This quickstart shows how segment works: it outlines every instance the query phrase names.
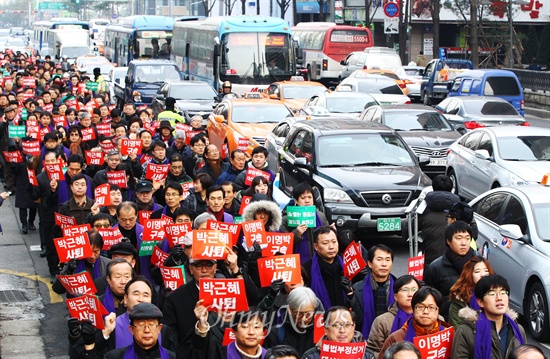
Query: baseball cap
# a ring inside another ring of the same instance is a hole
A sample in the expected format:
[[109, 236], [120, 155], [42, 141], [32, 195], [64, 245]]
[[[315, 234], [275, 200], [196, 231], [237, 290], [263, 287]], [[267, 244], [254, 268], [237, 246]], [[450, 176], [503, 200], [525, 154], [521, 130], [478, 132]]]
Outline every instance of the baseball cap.
[[153, 186], [151, 182], [143, 180], [143, 181], [138, 182], [136, 185], [136, 192], [139, 193], [146, 192], [150, 192], [153, 190]]

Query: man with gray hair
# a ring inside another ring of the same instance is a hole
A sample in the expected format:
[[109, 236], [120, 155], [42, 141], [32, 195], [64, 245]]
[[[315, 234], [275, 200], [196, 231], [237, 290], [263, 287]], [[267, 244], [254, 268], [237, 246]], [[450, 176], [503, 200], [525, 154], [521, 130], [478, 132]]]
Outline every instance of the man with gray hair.
[[186, 141], [186, 136], [184, 130], [175, 130], [174, 140], [171, 144], [166, 151], [166, 155], [169, 159], [175, 154], [180, 154], [184, 158], [190, 156], [190, 150], [187, 150]]
[[306, 287], [297, 287], [290, 292], [287, 298], [288, 305], [279, 311], [283, 313], [281, 320], [275, 320], [275, 322], [266, 338], [265, 347], [270, 348], [284, 344], [295, 348], [301, 356], [308, 350], [315, 346], [314, 337], [314, 327], [315, 314], [322, 314], [324, 310], [321, 302], [310, 288]]
[[404, 342], [399, 342], [392, 345], [388, 348], [384, 354], [383, 359], [421, 359], [421, 355], [418, 349], [411, 343], [407, 341], [402, 341]]

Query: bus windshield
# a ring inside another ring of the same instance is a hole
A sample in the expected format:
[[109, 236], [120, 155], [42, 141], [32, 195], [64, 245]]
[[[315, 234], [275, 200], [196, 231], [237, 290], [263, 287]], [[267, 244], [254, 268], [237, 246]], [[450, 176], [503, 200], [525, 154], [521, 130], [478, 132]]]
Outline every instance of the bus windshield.
[[234, 83], [263, 85], [284, 79], [287, 79], [295, 73], [295, 66], [291, 44], [291, 40], [289, 35], [285, 34], [261, 32], [262, 33], [231, 33], [224, 36], [221, 46], [221, 55], [220, 78], [223, 81], [229, 80]]
[[138, 31], [137, 34], [136, 45], [134, 49], [134, 58], [146, 57], [151, 58], [158, 58], [169, 59], [170, 55], [170, 45], [172, 33], [171, 31], [155, 30], [145, 30], [143, 31]]

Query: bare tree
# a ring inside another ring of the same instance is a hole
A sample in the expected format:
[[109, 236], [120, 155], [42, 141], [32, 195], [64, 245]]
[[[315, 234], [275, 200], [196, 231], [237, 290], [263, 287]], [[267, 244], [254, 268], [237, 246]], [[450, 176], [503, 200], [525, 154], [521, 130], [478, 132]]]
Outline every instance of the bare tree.
[[276, 1], [279, 6], [281, 14], [281, 18], [284, 19], [286, 12], [292, 3], [294, 1], [290, 0], [276, 0]]
[[440, 37], [439, 33], [440, 17], [440, 11], [441, 7], [440, 0], [430, 0], [429, 6], [429, 10], [433, 21], [433, 57], [439, 57], [439, 45]]
[[[203, 4], [205, 11], [205, 16], [208, 17], [212, 10], [217, 0], [201, 0], [202, 5]], [[209, 2], [211, 1], [211, 3]]]
[[223, 0], [224, 7], [226, 12], [226, 15], [231, 15], [234, 7], [236, 3], [237, 0]]

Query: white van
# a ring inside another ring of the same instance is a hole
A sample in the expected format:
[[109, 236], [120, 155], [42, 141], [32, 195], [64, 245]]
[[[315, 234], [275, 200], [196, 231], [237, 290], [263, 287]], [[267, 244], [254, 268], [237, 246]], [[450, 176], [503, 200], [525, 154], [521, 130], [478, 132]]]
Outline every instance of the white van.
[[402, 66], [401, 59], [396, 50], [392, 48], [382, 47], [370, 47], [361, 52], [353, 52], [348, 55], [346, 59], [341, 61], [342, 66], [339, 77], [340, 81], [350, 75], [353, 71], [361, 69], [383, 69], [390, 70], [396, 67]]

